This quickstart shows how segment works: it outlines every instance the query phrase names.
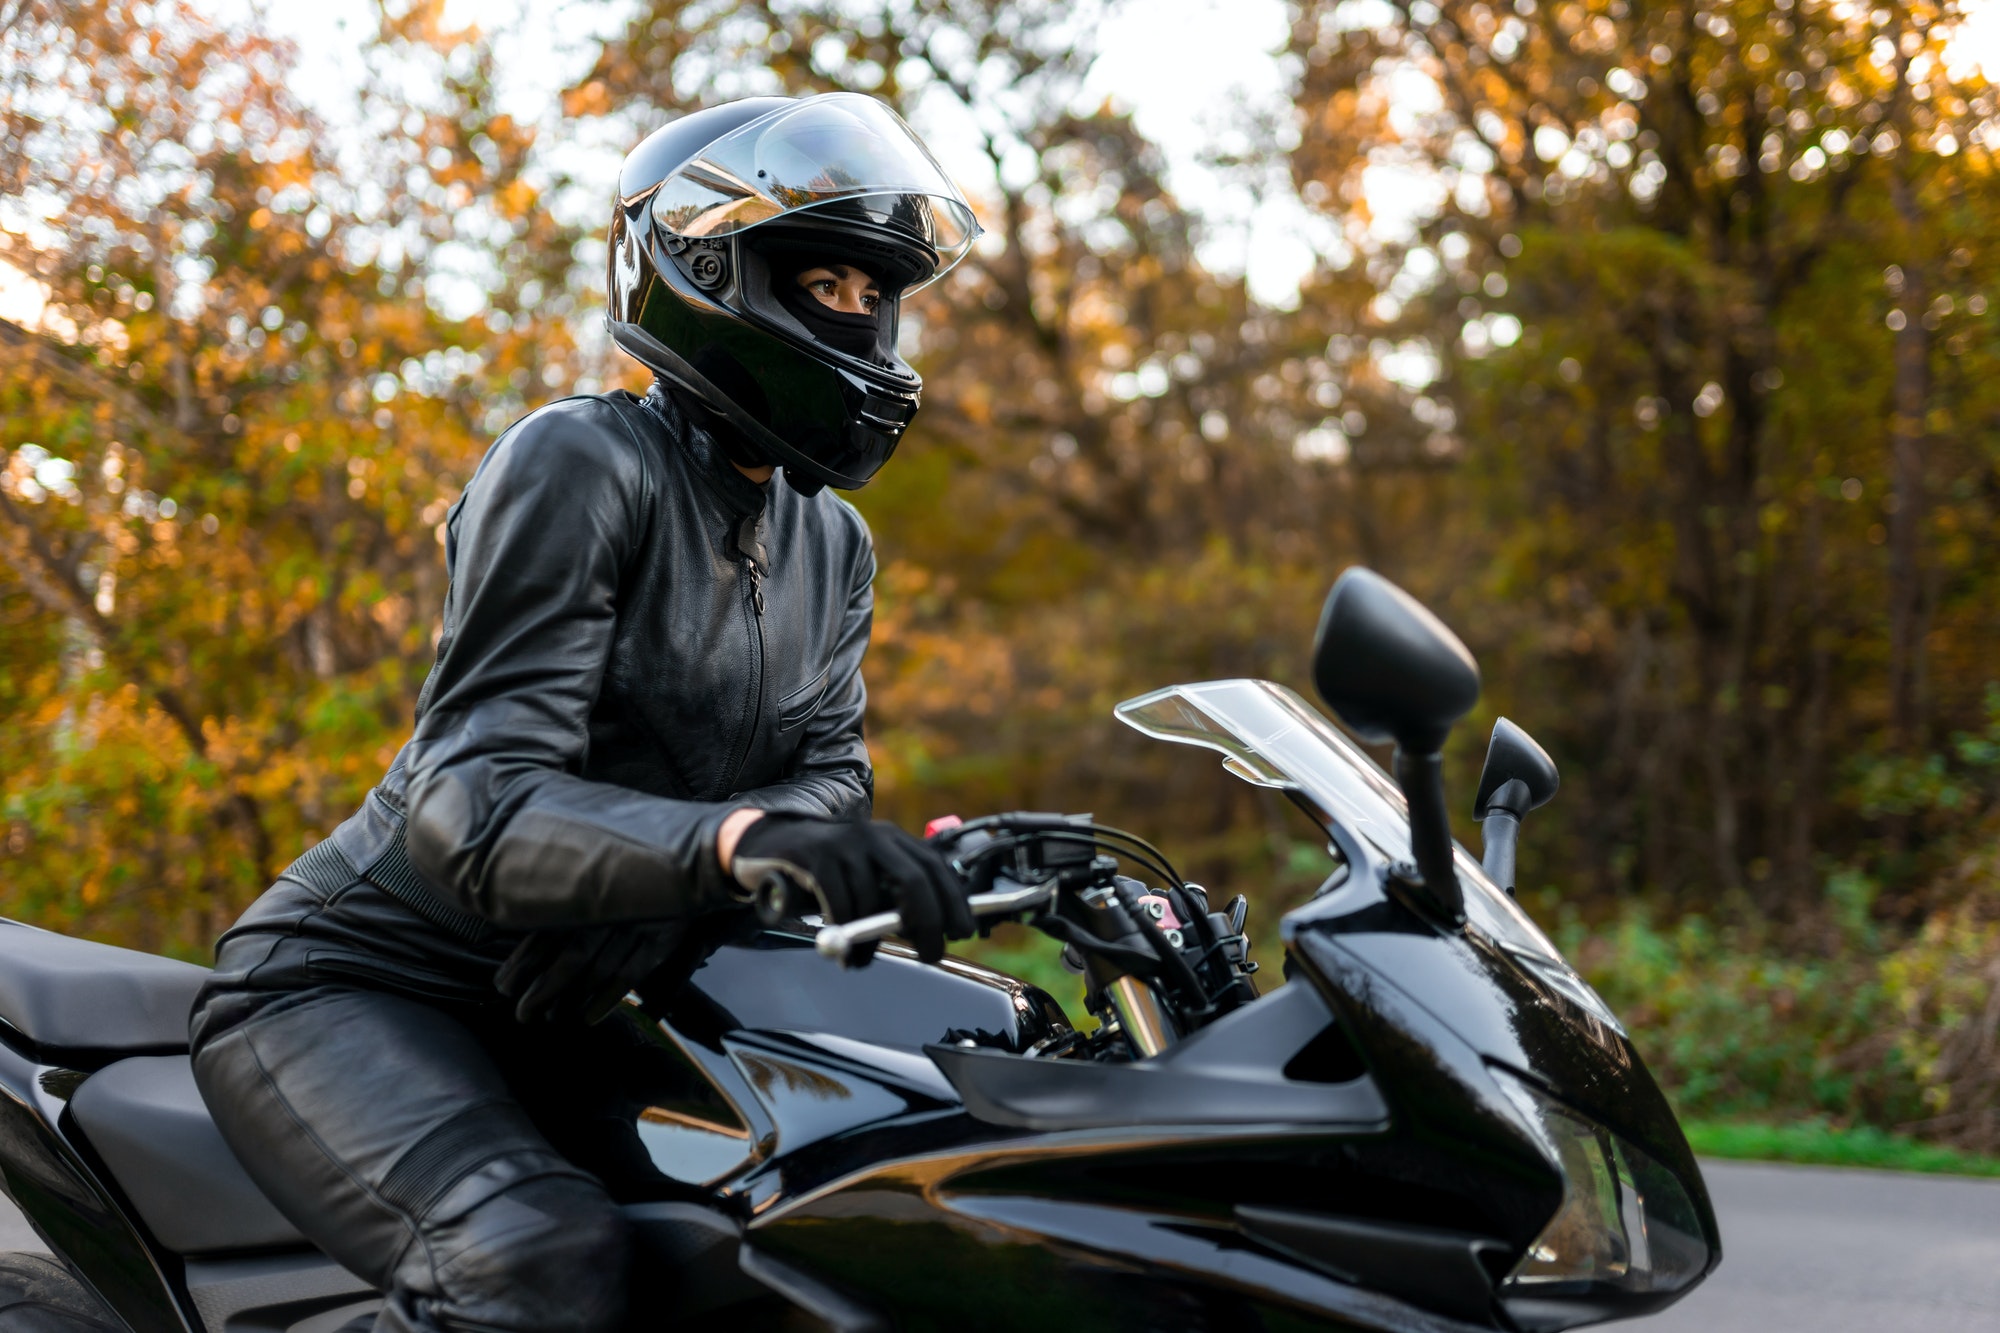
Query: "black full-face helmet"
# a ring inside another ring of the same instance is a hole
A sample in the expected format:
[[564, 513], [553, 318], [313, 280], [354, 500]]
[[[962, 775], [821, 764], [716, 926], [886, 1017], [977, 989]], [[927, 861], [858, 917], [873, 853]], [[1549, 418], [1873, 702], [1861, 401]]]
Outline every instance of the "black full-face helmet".
[[[790, 485], [805, 493], [862, 487], [889, 458], [918, 407], [923, 381], [896, 351], [900, 297], [938, 278], [962, 258], [980, 232], [966, 200], [907, 124], [881, 101], [862, 94], [834, 93], [801, 98], [755, 97], [692, 113], [649, 135], [624, 161], [609, 242], [609, 325], [616, 343], [715, 417], [740, 462], [780, 464]], [[844, 263], [873, 277], [882, 297], [872, 315], [845, 315], [821, 306], [797, 285], [805, 268]]]

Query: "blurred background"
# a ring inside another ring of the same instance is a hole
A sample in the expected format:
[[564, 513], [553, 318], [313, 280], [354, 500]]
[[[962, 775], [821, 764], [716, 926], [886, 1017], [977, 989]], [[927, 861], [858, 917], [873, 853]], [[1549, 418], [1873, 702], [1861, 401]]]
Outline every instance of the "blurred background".
[[[1463, 841], [1488, 727], [1503, 712], [1545, 743], [1566, 781], [1523, 838], [1522, 899], [1620, 1011], [1686, 1113], [1703, 1121], [1857, 1129], [2000, 1153], [2000, 181], [1994, 179], [2000, 12], [1859, 0], [613, 0], [339, 1], [265, 9], [235, 0], [0, 0], [0, 914], [194, 960], [281, 868], [353, 810], [406, 735], [444, 589], [440, 521], [492, 437], [525, 411], [562, 393], [644, 385], [601, 334], [602, 233], [622, 152], [674, 113], [752, 92], [854, 89], [887, 98], [925, 134], [975, 202], [988, 235], [954, 276], [910, 303], [904, 339], [929, 388], [898, 460], [858, 496], [882, 556], [869, 723], [883, 815], [913, 827], [944, 811], [1083, 809], [1154, 838], [1213, 891], [1252, 895], [1271, 962], [1277, 921], [1329, 868], [1307, 821], [1194, 752], [1145, 742], [1110, 720], [1114, 701], [1177, 680], [1251, 674], [1306, 689], [1310, 632], [1332, 576], [1361, 561], [1425, 598], [1480, 657], [1487, 693], [1451, 744], [1449, 777]], [[1059, 985], [1046, 956], [1016, 937], [986, 955]]]

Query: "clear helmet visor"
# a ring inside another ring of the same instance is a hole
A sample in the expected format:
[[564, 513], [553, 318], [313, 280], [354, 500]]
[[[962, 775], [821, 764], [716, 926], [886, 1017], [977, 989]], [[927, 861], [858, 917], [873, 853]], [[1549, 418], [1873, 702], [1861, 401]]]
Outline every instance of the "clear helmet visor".
[[937, 270], [910, 290], [936, 280], [961, 260], [981, 231], [967, 201], [908, 125], [890, 108], [875, 98], [855, 93], [832, 93], [806, 98], [725, 134], [665, 178], [653, 203], [654, 223], [689, 239], [719, 238], [810, 209], [850, 200], [878, 223], [905, 232], [937, 253]]

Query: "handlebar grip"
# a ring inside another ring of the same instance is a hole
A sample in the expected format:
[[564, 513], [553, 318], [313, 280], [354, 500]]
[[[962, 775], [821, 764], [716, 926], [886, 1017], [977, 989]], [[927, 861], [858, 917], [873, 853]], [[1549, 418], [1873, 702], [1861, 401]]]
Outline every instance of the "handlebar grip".
[[[879, 940], [901, 933], [903, 924], [900, 912], [876, 913], [848, 923], [822, 926], [815, 935], [815, 949], [821, 955], [844, 963], [856, 945]], [[968, 897], [967, 904], [975, 918], [1010, 914], [1043, 907], [1054, 897], [1054, 884], [1014, 886]]]
[[823, 956], [844, 962], [856, 945], [880, 940], [899, 933], [903, 925], [900, 913], [891, 911], [860, 918], [850, 923], [826, 925], [820, 928], [815, 937], [815, 949]]

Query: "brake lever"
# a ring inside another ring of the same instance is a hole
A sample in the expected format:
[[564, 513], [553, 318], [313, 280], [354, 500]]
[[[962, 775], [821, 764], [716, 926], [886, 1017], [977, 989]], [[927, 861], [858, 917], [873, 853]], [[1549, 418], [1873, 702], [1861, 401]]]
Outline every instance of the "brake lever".
[[[845, 964], [855, 946], [900, 934], [904, 926], [900, 913], [892, 911], [864, 917], [848, 923], [822, 926], [815, 935], [815, 949], [823, 956]], [[995, 917], [1041, 910], [1052, 904], [1057, 886], [1054, 880], [1042, 884], [1022, 885], [969, 896], [965, 902], [975, 918]]]

